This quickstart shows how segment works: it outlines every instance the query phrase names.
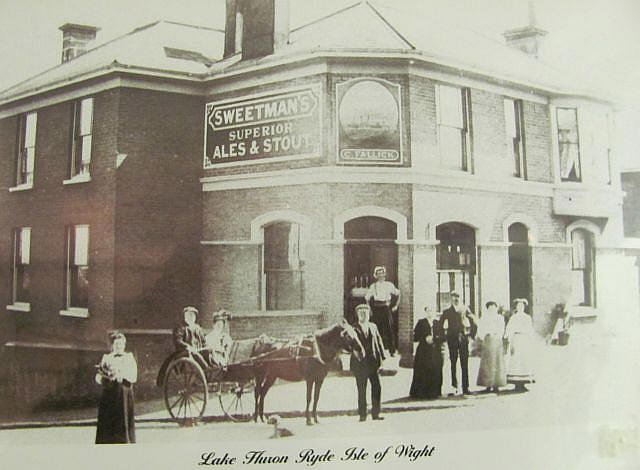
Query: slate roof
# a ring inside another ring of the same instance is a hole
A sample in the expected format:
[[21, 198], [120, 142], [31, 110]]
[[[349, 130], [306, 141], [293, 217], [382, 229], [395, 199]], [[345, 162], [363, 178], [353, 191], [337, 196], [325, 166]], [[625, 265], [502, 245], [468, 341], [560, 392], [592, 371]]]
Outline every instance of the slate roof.
[[7, 102], [68, 83], [115, 70], [134, 70], [140, 73], [162, 74], [193, 80], [205, 80], [221, 73], [290, 58], [305, 54], [402, 54], [439, 65], [551, 92], [602, 96], [601, 92], [592, 92], [596, 87], [585, 85], [585, 77], [572, 77], [570, 72], [561, 71], [493, 39], [471, 31], [428, 18], [418, 22], [414, 13], [380, 4], [374, 1], [361, 1], [307, 24], [292, 29], [289, 43], [274, 54], [250, 63], [239, 62], [238, 56], [222, 60], [224, 45], [224, 32], [218, 29], [199, 27], [168, 21], [160, 21], [143, 26], [12, 87], [0, 93], [0, 103]]

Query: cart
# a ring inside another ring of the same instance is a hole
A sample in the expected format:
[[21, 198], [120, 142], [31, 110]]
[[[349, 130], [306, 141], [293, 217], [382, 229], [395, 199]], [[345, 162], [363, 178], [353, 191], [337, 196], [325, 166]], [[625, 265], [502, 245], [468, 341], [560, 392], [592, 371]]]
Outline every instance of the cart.
[[254, 377], [255, 359], [251, 357], [257, 339], [234, 340], [230, 352], [228, 365], [224, 368], [210, 363], [206, 358], [205, 351], [200, 353], [183, 351], [172, 355], [167, 367], [162, 371], [159, 380], [163, 387], [165, 404], [171, 417], [179, 423], [190, 423], [202, 418], [210, 400], [217, 401], [225, 417], [234, 422], [247, 422], [253, 417], [255, 405], [254, 393], [255, 383]]

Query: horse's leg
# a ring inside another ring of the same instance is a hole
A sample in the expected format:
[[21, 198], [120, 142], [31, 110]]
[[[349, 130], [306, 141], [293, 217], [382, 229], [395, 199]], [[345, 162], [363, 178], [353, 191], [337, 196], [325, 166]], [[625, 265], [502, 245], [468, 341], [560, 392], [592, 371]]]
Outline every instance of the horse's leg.
[[275, 374], [274, 376], [267, 374], [262, 385], [261, 399], [259, 411], [260, 418], [263, 423], [264, 421], [264, 403], [266, 395], [273, 384], [275, 383], [276, 378]]
[[309, 411], [310, 404], [311, 402], [312, 390], [314, 383], [315, 382], [311, 379], [307, 378], [306, 381], [306, 407], [305, 411], [306, 423], [308, 425], [312, 425], [311, 416], [310, 418]]
[[319, 423], [317, 415], [317, 407], [319, 399], [320, 392], [325, 377], [321, 376], [314, 381], [315, 385], [314, 392], [313, 415], [313, 416], [315, 423]]

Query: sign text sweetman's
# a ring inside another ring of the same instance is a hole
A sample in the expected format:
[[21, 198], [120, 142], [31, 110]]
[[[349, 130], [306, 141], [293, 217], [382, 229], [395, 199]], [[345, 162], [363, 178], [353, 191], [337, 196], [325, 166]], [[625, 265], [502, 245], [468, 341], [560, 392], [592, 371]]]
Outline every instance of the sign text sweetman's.
[[253, 161], [274, 158], [282, 159], [320, 156], [321, 131], [319, 91], [315, 86], [301, 89], [288, 90], [224, 101], [207, 103], [206, 108], [206, 123], [204, 168], [211, 168], [223, 163], [238, 162], [250, 163]]

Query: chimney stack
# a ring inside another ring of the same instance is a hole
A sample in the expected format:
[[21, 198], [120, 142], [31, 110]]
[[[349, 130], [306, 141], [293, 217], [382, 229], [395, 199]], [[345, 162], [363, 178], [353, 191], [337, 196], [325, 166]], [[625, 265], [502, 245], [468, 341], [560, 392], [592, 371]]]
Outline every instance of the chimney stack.
[[508, 30], [503, 33], [507, 43], [511, 47], [515, 48], [535, 58], [539, 57], [540, 52], [543, 39], [548, 32], [537, 27], [536, 22], [535, 8], [533, 0], [529, 0], [528, 5], [529, 24], [525, 27]]
[[242, 59], [250, 59], [262, 57], [273, 53], [288, 43], [289, 39], [289, 0], [226, 0], [225, 48], [224, 53], [225, 58], [242, 52]]
[[66, 62], [86, 52], [90, 43], [96, 38], [96, 34], [101, 29], [93, 26], [67, 23], [58, 28], [63, 32], [62, 57], [62, 63]]

